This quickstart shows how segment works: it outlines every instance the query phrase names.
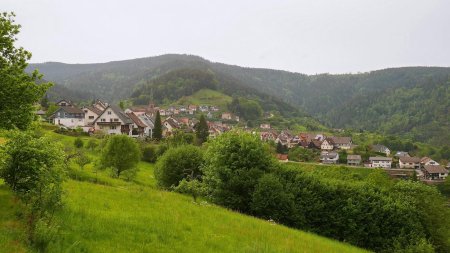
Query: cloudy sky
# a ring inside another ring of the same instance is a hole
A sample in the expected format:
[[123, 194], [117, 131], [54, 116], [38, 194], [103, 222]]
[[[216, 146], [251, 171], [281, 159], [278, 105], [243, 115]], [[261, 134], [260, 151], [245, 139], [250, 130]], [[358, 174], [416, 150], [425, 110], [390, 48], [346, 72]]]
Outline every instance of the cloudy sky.
[[23, 26], [18, 43], [33, 53], [32, 62], [57, 61], [71, 63], [84, 63], [103, 62], [159, 55], [169, 53], [178, 53], [199, 55], [212, 61], [251, 67], [273, 68], [311, 74], [318, 73], [343, 73], [365, 71], [398, 66], [450, 66], [450, 0], [292, 0], [225, 0], [221, 1], [207, 0], [163, 0], [157, 1], [125, 0], [1, 0], [2, 11], [13, 11], [17, 14], [16, 21]]

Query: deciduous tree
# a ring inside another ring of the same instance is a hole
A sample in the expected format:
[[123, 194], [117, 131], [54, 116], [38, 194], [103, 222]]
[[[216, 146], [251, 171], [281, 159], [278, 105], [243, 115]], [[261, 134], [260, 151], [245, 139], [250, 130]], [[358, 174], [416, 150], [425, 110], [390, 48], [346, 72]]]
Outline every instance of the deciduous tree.
[[36, 69], [32, 74], [27, 74], [24, 69], [28, 66], [27, 61], [31, 59], [31, 53], [20, 47], [19, 48], [14, 45], [21, 26], [15, 23], [14, 19], [15, 15], [12, 13], [0, 13], [0, 107], [0, 128], [13, 129], [11, 128], [27, 129], [35, 117], [34, 113], [35, 109], [34, 104], [38, 103], [47, 90], [52, 85], [49, 83], [43, 83], [39, 84], [35, 83], [42, 77]]

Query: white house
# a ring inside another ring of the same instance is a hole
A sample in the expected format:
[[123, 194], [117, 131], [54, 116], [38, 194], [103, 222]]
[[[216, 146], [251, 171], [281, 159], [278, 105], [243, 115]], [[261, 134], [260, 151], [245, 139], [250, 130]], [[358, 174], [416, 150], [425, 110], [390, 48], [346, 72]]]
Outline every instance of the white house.
[[334, 145], [333, 141], [329, 138], [327, 138], [322, 142], [321, 147], [321, 149], [324, 150], [332, 150], [334, 149]]
[[131, 135], [131, 130], [132, 132], [131, 126], [133, 122], [120, 108], [114, 105], [109, 105], [93, 122], [95, 130], [98, 131], [102, 131], [108, 134], [122, 134]]
[[362, 160], [360, 155], [348, 155], [347, 158], [347, 164], [351, 166], [359, 166], [361, 164], [361, 160]]
[[391, 151], [390, 150], [390, 149], [383, 145], [377, 144], [373, 145], [372, 146], [372, 150], [375, 152], [382, 153], [386, 155], [387, 156], [389, 156]]
[[352, 138], [350, 137], [331, 137], [332, 140], [334, 144], [334, 148], [335, 147], [339, 149], [347, 150], [351, 148], [352, 142]]
[[448, 175], [448, 171], [443, 167], [439, 165], [425, 165], [423, 169], [423, 171], [425, 179], [434, 180], [444, 180]]
[[420, 163], [422, 167], [428, 165], [441, 165], [432, 159], [428, 157], [423, 157], [420, 161]]
[[93, 126], [93, 123], [96, 118], [102, 113], [102, 110], [101, 110], [96, 107], [92, 107], [94, 106], [90, 107], [83, 107], [82, 109], [84, 113], [84, 118], [86, 127], [87, 126]]
[[392, 158], [386, 157], [369, 157], [369, 167], [376, 168], [391, 168], [392, 160]]
[[50, 118], [52, 119], [53, 123], [53, 124], [68, 127], [66, 128], [74, 129], [78, 127], [83, 127], [85, 124], [85, 118], [83, 110], [73, 106], [61, 106]]
[[420, 167], [420, 163], [421, 159], [418, 157], [414, 157], [404, 156], [399, 158], [399, 167], [403, 169], [419, 169]]
[[320, 157], [320, 161], [324, 164], [334, 164], [338, 163], [339, 159], [339, 154], [336, 152], [322, 152], [321, 156]]

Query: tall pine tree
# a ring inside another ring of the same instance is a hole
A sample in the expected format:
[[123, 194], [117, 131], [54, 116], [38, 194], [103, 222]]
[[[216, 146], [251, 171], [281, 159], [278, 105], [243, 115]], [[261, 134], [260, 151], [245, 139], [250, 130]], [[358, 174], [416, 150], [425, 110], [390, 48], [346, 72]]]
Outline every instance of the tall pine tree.
[[156, 114], [155, 121], [155, 123], [153, 131], [153, 139], [157, 140], [161, 140], [162, 138], [162, 125], [161, 118], [159, 110], [158, 110]]
[[196, 126], [196, 136], [199, 144], [201, 144], [206, 141], [209, 135], [209, 129], [205, 118], [203, 114], [200, 117], [199, 122]]

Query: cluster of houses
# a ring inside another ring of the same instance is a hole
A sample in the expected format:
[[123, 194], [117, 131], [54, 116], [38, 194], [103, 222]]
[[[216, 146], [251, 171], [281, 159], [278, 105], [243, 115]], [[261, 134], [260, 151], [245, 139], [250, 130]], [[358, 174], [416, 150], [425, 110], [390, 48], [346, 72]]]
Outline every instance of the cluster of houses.
[[[158, 108], [152, 103], [145, 107], [133, 107], [123, 110], [117, 106], [98, 100], [90, 106], [78, 107], [70, 101], [66, 100], [61, 100], [55, 104], [59, 107], [49, 118], [53, 124], [70, 129], [74, 129], [81, 128], [85, 132], [91, 133], [100, 132], [107, 134], [125, 134], [134, 137], [153, 137], [154, 121], [157, 111], [166, 119], [162, 122], [163, 136], [170, 136], [174, 131], [181, 130], [188, 132], [194, 132], [194, 127], [198, 120], [193, 117], [188, 117], [189, 114], [194, 114], [198, 111], [204, 113], [218, 112], [219, 108], [215, 106], [199, 106], [193, 105], [177, 107], [172, 106], [167, 109]], [[231, 129], [230, 125], [220, 122], [208, 122], [210, 136], [214, 137], [222, 133]], [[230, 113], [222, 113], [222, 119], [239, 121], [239, 118]]]
[[[288, 131], [277, 132], [270, 129], [270, 125], [266, 124], [260, 124], [260, 139], [266, 141], [273, 141], [276, 143], [280, 143], [288, 148], [291, 148], [299, 146], [305, 148], [313, 149], [321, 151], [319, 159], [322, 164], [337, 164], [339, 161], [339, 150], [348, 150], [354, 147], [351, 137], [338, 137], [332, 136], [328, 137], [323, 134], [303, 133], [295, 135]], [[403, 169], [414, 169], [421, 170], [424, 179], [433, 180], [445, 179], [448, 175], [448, 171], [449, 167], [446, 168], [435, 161], [428, 157], [418, 158], [420, 157], [412, 157], [406, 152], [399, 151], [393, 156], [399, 159], [398, 168]], [[393, 158], [389, 157], [392, 151], [386, 146], [379, 144], [375, 144], [370, 147], [373, 152], [382, 154], [386, 156], [375, 156], [369, 157], [367, 161], [362, 161], [361, 155], [355, 154], [347, 155], [347, 165], [352, 166], [362, 166], [370, 168], [383, 168], [388, 169], [392, 168]], [[279, 154], [278, 159], [283, 161], [287, 161], [287, 156]]]
[[[174, 132], [180, 130], [187, 132], [194, 132], [194, 127], [199, 121], [194, 117], [187, 117], [198, 111], [209, 115], [213, 112], [218, 112], [220, 108], [213, 106], [199, 106], [193, 105], [176, 107], [172, 106], [167, 109], [158, 108], [152, 103], [144, 107], [133, 107], [123, 110], [119, 107], [98, 100], [90, 106], [78, 107], [68, 100], [62, 100], [57, 103], [58, 109], [48, 118], [56, 125], [71, 129], [80, 128], [89, 133], [124, 134], [134, 137], [152, 137], [155, 124], [154, 119], [158, 110], [164, 118], [162, 124], [163, 136], [169, 136]], [[294, 134], [286, 129], [280, 132], [274, 131], [268, 123], [260, 125], [259, 135], [261, 140], [279, 143], [288, 148], [299, 147], [320, 150], [320, 162], [326, 164], [336, 164], [339, 160], [339, 150], [348, 150], [354, 147], [351, 137], [327, 136], [323, 134], [304, 133]], [[399, 158], [399, 169], [420, 169], [423, 173], [425, 179], [445, 179], [448, 175], [448, 170], [428, 157], [410, 157], [408, 153], [399, 151], [393, 156]], [[390, 156], [391, 152], [386, 146], [377, 144], [372, 146], [372, 151], [386, 155], [369, 157], [368, 161], [362, 161], [361, 155], [353, 154], [347, 156], [347, 165], [354, 166], [362, 166], [372, 168], [391, 168], [393, 160]], [[221, 121], [208, 121], [209, 133], [211, 139], [233, 128], [225, 121], [239, 122], [239, 117], [228, 112], [223, 112], [220, 116]], [[287, 155], [280, 155], [279, 160], [287, 160]]]

